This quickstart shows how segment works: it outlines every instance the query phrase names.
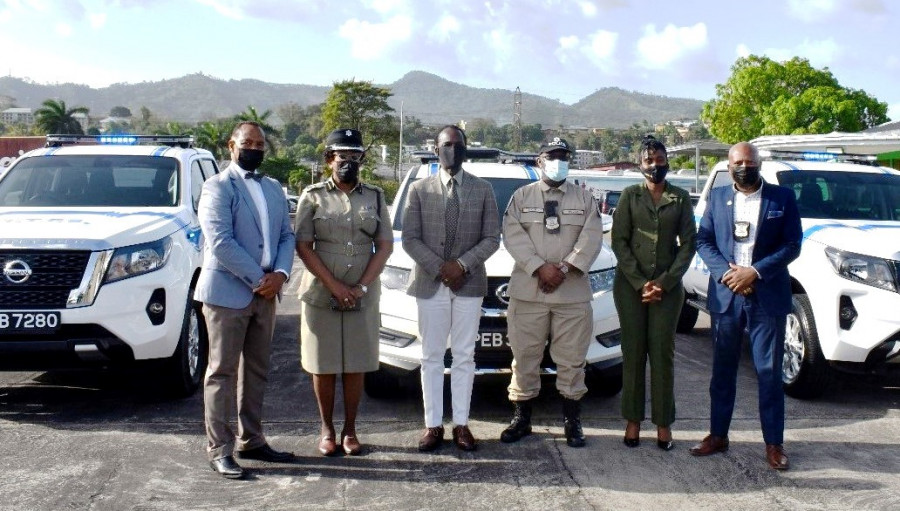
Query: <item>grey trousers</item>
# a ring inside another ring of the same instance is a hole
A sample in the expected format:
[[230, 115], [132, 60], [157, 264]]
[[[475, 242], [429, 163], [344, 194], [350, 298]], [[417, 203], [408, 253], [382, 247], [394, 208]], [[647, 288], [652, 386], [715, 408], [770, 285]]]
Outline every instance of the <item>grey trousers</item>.
[[[254, 449], [266, 443], [262, 430], [261, 419], [275, 319], [275, 301], [255, 295], [250, 304], [243, 309], [234, 309], [207, 304], [202, 305], [209, 337], [209, 361], [204, 384], [204, 404], [205, 424], [208, 440], [208, 455], [210, 460], [232, 455], [235, 449], [240, 450]], [[237, 404], [238, 426], [237, 439], [231, 427], [231, 420]]]

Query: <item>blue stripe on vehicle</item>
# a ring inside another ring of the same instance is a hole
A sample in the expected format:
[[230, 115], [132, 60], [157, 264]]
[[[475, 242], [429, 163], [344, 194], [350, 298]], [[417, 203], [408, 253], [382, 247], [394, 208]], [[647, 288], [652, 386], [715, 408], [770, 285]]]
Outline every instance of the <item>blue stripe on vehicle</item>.
[[538, 175], [534, 168], [530, 165], [525, 165], [523, 166], [528, 174], [528, 177], [532, 180], [538, 180]]
[[56, 151], [58, 151], [60, 147], [53, 147], [49, 149], [42, 155], [45, 156], [45, 157], [53, 155]]
[[156, 157], [162, 156], [170, 147], [168, 146], [160, 146], [155, 149], [151, 154], [151, 156]]
[[429, 164], [429, 175], [434, 175], [438, 173], [438, 163], [433, 162]]
[[821, 224], [810, 227], [803, 232], [803, 238], [806, 239], [813, 234], [826, 229], [837, 228], [851, 228], [866, 231], [881, 229], [900, 229], [900, 224], [893, 225], [877, 224], [871, 224], [851, 225], [839, 223], [829, 223], [827, 224]]

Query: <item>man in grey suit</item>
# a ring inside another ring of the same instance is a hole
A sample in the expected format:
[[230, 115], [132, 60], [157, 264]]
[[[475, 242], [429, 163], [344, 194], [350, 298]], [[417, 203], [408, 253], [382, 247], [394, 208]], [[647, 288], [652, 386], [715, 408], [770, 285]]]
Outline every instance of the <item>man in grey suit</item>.
[[[223, 171], [205, 182], [199, 203], [198, 215], [205, 240], [203, 269], [195, 290], [195, 299], [202, 302], [209, 338], [209, 362], [204, 385], [205, 422], [208, 439], [208, 454], [211, 468], [226, 478], [241, 478], [245, 473], [232, 457], [235, 450], [239, 458], [281, 462], [293, 459], [292, 453], [278, 452], [270, 447], [262, 433], [261, 415], [269, 365], [270, 349], [275, 323], [275, 300], [290, 275], [295, 239], [290, 223], [287, 202], [279, 183], [256, 172], [264, 157], [265, 140], [262, 128], [255, 122], [241, 122], [234, 129], [228, 144], [233, 162]], [[230, 425], [231, 412], [236, 400], [239, 420], [237, 441]]]
[[482, 300], [487, 290], [487, 279], [484, 263], [499, 247], [499, 213], [492, 186], [485, 180], [465, 172], [462, 167], [466, 154], [466, 137], [463, 129], [450, 125], [440, 131], [436, 140], [436, 151], [440, 164], [440, 172], [410, 185], [403, 220], [402, 245], [415, 263], [408, 293], [417, 298], [419, 330], [423, 345], [421, 367], [426, 430], [419, 443], [419, 451], [433, 451], [443, 442], [443, 409], [444, 354], [449, 341], [452, 357], [451, 384], [453, 423], [453, 440], [460, 449], [470, 451], [476, 449], [476, 440], [467, 426], [475, 364], [474, 359], [475, 341], [478, 330]]

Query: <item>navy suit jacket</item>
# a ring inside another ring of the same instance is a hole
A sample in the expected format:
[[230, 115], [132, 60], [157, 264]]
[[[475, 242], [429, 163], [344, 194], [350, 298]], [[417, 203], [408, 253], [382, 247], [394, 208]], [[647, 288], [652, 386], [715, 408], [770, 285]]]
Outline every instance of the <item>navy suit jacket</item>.
[[[763, 182], [760, 212], [751, 264], [761, 276], [754, 284], [757, 301], [766, 313], [773, 315], [787, 315], [791, 309], [792, 297], [788, 264], [799, 256], [802, 238], [802, 228], [794, 192], [787, 188]], [[709, 311], [713, 313], [724, 313], [730, 305], [735, 293], [720, 281], [729, 268], [729, 263], [734, 263], [733, 250], [734, 246], [733, 229], [734, 221], [733, 206], [735, 190], [732, 185], [713, 189], [710, 193], [697, 235], [697, 251], [711, 272], [707, 295]]]

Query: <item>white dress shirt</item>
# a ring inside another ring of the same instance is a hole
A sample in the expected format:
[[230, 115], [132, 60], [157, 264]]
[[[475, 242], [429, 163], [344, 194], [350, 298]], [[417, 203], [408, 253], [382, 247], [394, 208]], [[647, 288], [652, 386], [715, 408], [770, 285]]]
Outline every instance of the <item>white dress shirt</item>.
[[759, 189], [752, 193], [746, 194], [735, 189], [733, 208], [735, 222], [749, 222], [749, 236], [743, 241], [735, 240], [733, 256], [736, 264], [740, 266], [751, 267], [752, 263], [752, 257], [758, 226], [761, 203], [761, 197], [762, 185]]
[[[260, 264], [263, 269], [271, 270], [273, 262], [270, 243], [269, 222], [267, 203], [261, 187], [261, 183], [255, 179], [243, 179], [249, 191], [258, 212], [262, 226], [263, 248]], [[234, 166], [238, 169], [241, 179], [248, 172], [235, 163]]]

